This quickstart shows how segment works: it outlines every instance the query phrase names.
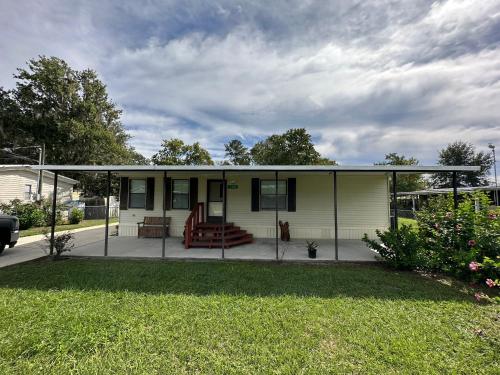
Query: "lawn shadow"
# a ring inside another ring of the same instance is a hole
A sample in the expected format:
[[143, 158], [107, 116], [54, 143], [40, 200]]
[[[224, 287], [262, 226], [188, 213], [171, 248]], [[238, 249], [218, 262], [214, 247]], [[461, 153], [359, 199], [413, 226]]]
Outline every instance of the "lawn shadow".
[[0, 288], [12, 288], [46, 290], [94, 290], [114, 292], [123, 291], [151, 294], [182, 294], [203, 296], [219, 294], [249, 296], [289, 296], [327, 298], [342, 297], [399, 300], [472, 301], [471, 297], [453, 285], [446, 285], [411, 272], [396, 272], [377, 265], [353, 264], [340, 264], [324, 265], [277, 263], [201, 261], [175, 261], [67, 259], [59, 261], [46, 259], [0, 269]]

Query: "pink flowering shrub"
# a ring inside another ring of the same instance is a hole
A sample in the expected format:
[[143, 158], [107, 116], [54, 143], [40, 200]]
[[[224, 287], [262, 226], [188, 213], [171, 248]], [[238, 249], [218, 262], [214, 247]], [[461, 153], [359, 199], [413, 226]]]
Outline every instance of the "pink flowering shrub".
[[[428, 203], [417, 215], [417, 219], [420, 238], [423, 244], [423, 252], [424, 268], [446, 272], [464, 280], [472, 280], [489, 287], [494, 287], [499, 284], [494, 280], [500, 279], [500, 217], [489, 210], [490, 202], [488, 197], [484, 193], [462, 194], [458, 209], [454, 209], [452, 195], [431, 198]], [[487, 279], [491, 280], [486, 284]]]
[[489, 288], [500, 287], [500, 256], [497, 256], [495, 260], [488, 257], [484, 257], [482, 264], [474, 261], [469, 264], [469, 269], [473, 272], [472, 279], [477, 282], [482, 283]]
[[479, 269], [479, 263], [474, 261], [473, 261], [469, 263], [469, 269], [474, 272], [478, 271]]
[[490, 202], [488, 196], [483, 193], [461, 195], [458, 209], [454, 208], [453, 195], [441, 196], [429, 199], [428, 203], [417, 215], [418, 231], [404, 225], [397, 230], [377, 231], [378, 241], [369, 240], [366, 234], [362, 239], [369, 247], [377, 251], [381, 259], [385, 261], [388, 265], [398, 269], [424, 269], [443, 272], [488, 288], [495, 288], [500, 287], [500, 215], [489, 210]]

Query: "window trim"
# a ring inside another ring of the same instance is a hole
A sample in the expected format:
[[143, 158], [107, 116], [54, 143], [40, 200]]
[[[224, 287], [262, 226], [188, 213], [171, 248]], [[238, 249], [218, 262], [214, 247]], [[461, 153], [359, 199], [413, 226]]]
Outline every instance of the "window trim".
[[[24, 187], [24, 199], [27, 200], [31, 201], [33, 198], [33, 188], [32, 184], [25, 184]], [[28, 186], [29, 188], [29, 190], [27, 192], [26, 189]]]
[[[262, 205], [262, 196], [275, 196], [275, 194], [262, 194], [262, 183], [264, 182], [268, 182], [270, 181], [274, 183], [277, 180], [273, 179], [260, 179], [259, 184], [259, 207], [261, 211], [275, 211], [277, 207], [271, 208], [264, 208]], [[285, 204], [284, 208], [279, 208], [278, 206], [278, 211], [288, 211], [288, 179], [278, 179], [278, 186], [280, 181], [283, 181], [285, 184], [285, 194], [276, 194], [279, 196], [284, 196], [285, 198]]]
[[[189, 210], [190, 208], [190, 178], [175, 178], [177, 179], [172, 178], [171, 193], [171, 209], [174, 210]], [[174, 207], [174, 189], [175, 181], [187, 181], [187, 183], [188, 189], [186, 194], [187, 196], [187, 207], [183, 208]]]
[[[147, 179], [145, 178], [130, 178], [129, 181], [128, 203], [128, 208], [131, 209], [146, 209], [147, 189]], [[141, 207], [132, 207], [131, 204], [132, 200], [131, 198], [132, 194], [142, 194], [144, 195], [144, 199], [143, 206]], [[136, 180], [143, 181], [144, 181], [144, 185], [145, 191], [144, 193], [132, 193], [131, 184], [132, 186], [132, 181], [138, 181]]]

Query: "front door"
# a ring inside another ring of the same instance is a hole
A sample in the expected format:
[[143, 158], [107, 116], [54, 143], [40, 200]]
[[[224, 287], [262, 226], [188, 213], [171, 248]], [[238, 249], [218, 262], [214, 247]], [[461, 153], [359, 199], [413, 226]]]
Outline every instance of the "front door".
[[214, 223], [221, 223], [223, 216], [223, 206], [224, 208], [223, 199], [223, 180], [207, 180], [207, 222]]

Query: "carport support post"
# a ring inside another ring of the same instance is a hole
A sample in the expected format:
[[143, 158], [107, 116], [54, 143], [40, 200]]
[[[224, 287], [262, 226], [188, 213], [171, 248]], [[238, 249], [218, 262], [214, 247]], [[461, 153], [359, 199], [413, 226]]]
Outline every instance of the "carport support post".
[[222, 211], [222, 234], [221, 232], [222, 238], [222, 250], [221, 255], [223, 260], [225, 256], [225, 234], [226, 214], [226, 189], [225, 172], [223, 169], [222, 174], [222, 206], [223, 204]]
[[58, 172], [59, 171], [55, 171], [54, 174], [54, 185], [53, 189], [52, 206], [51, 227], [50, 248], [50, 255], [53, 255], [54, 245], [54, 239], [56, 220], [56, 216], [57, 194]]
[[279, 252], [278, 231], [278, 171], [275, 171], [275, 242], [276, 260], [279, 260]]
[[107, 170], [107, 189], [106, 204], [105, 225], [105, 239], [104, 252], [104, 256], [108, 256], [108, 248], [109, 226], [109, 218], [110, 202], [111, 180], [111, 172]]
[[162, 199], [162, 215], [163, 219], [162, 224], [162, 258], [166, 257], [165, 256], [165, 251], [166, 231], [166, 222], [165, 224], [166, 218], [166, 206], [165, 195], [166, 189], [167, 173], [168, 172], [164, 171], [163, 176], [163, 182], [162, 187], [163, 185], [162, 194], [163, 198]]
[[333, 173], [333, 177], [334, 199], [334, 234], [335, 240], [334, 238], [335, 250], [335, 260], [338, 261], [338, 213], [337, 192], [337, 173], [335, 170]]
[[393, 171], [392, 176], [393, 199], [393, 204], [394, 224], [394, 229], [398, 231], [398, 218], [397, 199], [397, 175], [396, 171]]
[[458, 207], [458, 200], [457, 181], [457, 173], [455, 170], [453, 173], [452, 171], [452, 175], [453, 193], [454, 205], [454, 209], [457, 209]]

